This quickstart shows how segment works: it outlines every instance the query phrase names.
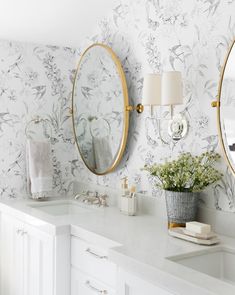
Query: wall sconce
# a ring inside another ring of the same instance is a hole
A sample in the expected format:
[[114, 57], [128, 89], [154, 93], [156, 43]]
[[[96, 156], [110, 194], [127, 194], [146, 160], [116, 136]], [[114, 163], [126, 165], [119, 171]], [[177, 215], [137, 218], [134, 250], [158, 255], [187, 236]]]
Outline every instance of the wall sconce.
[[131, 111], [135, 110], [139, 113], [143, 113], [145, 106], [150, 106], [151, 118], [153, 113], [153, 106], [170, 106], [170, 119], [162, 118], [155, 118], [160, 121], [163, 120], [168, 120], [168, 133], [171, 138], [176, 141], [181, 139], [186, 136], [188, 129], [188, 123], [186, 119], [180, 114], [174, 115], [174, 106], [177, 105], [183, 104], [183, 98], [182, 79], [181, 72], [177, 71], [171, 71], [167, 72], [163, 72], [162, 76], [159, 74], [147, 74], [144, 79], [142, 104], [139, 104], [135, 107], [129, 106], [127, 110]]

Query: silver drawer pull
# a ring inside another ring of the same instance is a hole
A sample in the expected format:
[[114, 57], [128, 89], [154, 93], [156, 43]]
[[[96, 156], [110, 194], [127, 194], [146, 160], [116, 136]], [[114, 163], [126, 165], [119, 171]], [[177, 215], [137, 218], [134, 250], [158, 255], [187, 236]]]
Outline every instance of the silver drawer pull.
[[87, 254], [88, 253], [94, 257], [98, 259], [106, 259], [109, 257], [102, 255], [104, 256], [100, 255], [99, 255], [95, 253], [88, 248], [86, 250]]
[[89, 280], [87, 280], [85, 284], [86, 286], [87, 287], [93, 291], [94, 292], [98, 294], [108, 294], [107, 290], [100, 290], [95, 287], [91, 285]]

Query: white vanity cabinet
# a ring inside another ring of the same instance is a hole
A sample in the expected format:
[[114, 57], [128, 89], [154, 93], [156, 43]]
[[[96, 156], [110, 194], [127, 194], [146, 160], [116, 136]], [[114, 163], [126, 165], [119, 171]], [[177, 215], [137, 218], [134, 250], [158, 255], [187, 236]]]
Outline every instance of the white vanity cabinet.
[[54, 290], [53, 281], [54, 283], [53, 270], [54, 261], [53, 250], [53, 237], [50, 236], [8, 215], [2, 214], [1, 217], [1, 294], [8, 295], [53, 295]]
[[[123, 268], [119, 268], [117, 257], [115, 258], [114, 253], [115, 247], [122, 246], [117, 242], [110, 240], [104, 236], [88, 231], [81, 226], [67, 225], [57, 226], [45, 222], [36, 218], [23, 214], [16, 215], [19, 219], [15, 218], [15, 211], [1, 211], [0, 230], [1, 237], [0, 243], [1, 247], [0, 252], [1, 257], [0, 264], [0, 295], [92, 295], [96, 294], [117, 295], [174, 295], [163, 288], [154, 283], [150, 283], [142, 278], [126, 271], [125, 266], [129, 267], [130, 263], [127, 261]], [[117, 263], [111, 261], [109, 255], [111, 253], [110, 249], [113, 249], [112, 257]], [[40, 231], [40, 225], [44, 227]]]
[[117, 295], [164, 295], [173, 295], [173, 294], [154, 285], [148, 282], [143, 280], [140, 278], [120, 269], [118, 275], [118, 293]]

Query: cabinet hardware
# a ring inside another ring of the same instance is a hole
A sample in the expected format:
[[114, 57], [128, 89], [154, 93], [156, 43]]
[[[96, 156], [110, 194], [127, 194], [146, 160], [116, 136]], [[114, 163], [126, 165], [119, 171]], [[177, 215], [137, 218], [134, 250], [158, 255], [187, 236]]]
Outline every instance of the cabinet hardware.
[[18, 234], [22, 234], [23, 230], [22, 232], [22, 229], [17, 229], [16, 232]]
[[99, 255], [95, 253], [88, 248], [86, 250], [87, 253], [98, 259], [107, 259], [108, 257], [104, 255], [102, 256], [103, 255]]
[[18, 229], [17, 228], [16, 233], [21, 235], [22, 236], [27, 234], [27, 232], [22, 229]]
[[89, 280], [87, 280], [85, 284], [86, 286], [87, 287], [98, 294], [108, 294], [107, 290], [100, 290], [95, 287], [91, 285]]

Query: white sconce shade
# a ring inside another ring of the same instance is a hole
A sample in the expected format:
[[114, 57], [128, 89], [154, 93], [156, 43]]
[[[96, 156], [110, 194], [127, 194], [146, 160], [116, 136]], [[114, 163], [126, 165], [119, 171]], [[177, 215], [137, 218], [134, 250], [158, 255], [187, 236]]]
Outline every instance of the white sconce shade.
[[162, 76], [162, 88], [161, 105], [174, 105], [183, 104], [183, 94], [182, 79], [181, 72], [177, 71], [170, 71], [168, 72], [164, 72]]
[[161, 105], [161, 75], [159, 74], [147, 74], [144, 79], [143, 92], [143, 97], [142, 104], [146, 106], [150, 105], [151, 106], [157, 105]]

